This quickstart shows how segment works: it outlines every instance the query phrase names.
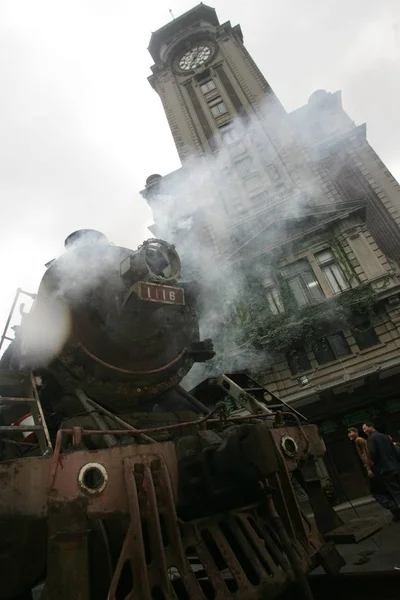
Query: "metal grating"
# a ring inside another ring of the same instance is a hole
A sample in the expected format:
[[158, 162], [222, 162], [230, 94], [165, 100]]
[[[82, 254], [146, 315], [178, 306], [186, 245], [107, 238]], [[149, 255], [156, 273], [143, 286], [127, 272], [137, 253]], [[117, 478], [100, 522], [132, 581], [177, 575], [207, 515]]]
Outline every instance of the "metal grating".
[[293, 578], [290, 566], [272, 531], [264, 521], [260, 519], [255, 509], [245, 509], [191, 522], [182, 522], [177, 518], [169, 473], [162, 456], [150, 455], [124, 459], [125, 482], [130, 502], [130, 524], [114, 574], [108, 598], [112, 600], [132, 600], [139, 597], [144, 600], [209, 600], [238, 597], [244, 600], [262, 597], [275, 598]]

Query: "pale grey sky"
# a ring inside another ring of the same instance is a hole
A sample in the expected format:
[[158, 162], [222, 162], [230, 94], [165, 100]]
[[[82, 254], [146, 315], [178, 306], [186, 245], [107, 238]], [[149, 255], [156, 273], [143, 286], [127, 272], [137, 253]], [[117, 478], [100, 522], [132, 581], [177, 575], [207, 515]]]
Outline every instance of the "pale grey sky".
[[[73, 230], [84, 227], [101, 229], [115, 243], [135, 247], [148, 236], [146, 228], [151, 222], [151, 213], [138, 193], [148, 175], [155, 172], [165, 174], [179, 167], [179, 162], [160, 101], [146, 80], [152, 63], [147, 47], [151, 32], [171, 20], [169, 8], [177, 17], [197, 3], [190, 0], [37, 0], [0, 0], [0, 69], [1, 85], [0, 108], [0, 192], [2, 212], [0, 239], [0, 269], [3, 284], [0, 302], [0, 326], [1, 330], [17, 286], [36, 291], [45, 263], [61, 252], [64, 238]], [[344, 107], [357, 124], [367, 121], [369, 141], [396, 176], [400, 179], [400, 0], [215, 0], [209, 4], [216, 8], [221, 22], [228, 21], [242, 26], [246, 46], [288, 111], [304, 104], [315, 89], [342, 90]]]

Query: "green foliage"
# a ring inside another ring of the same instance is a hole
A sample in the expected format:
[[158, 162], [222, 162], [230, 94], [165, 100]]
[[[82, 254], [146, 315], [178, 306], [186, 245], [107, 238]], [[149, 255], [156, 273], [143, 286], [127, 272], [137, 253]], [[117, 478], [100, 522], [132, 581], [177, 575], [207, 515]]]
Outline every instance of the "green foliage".
[[374, 305], [376, 301], [376, 295], [369, 284], [361, 284], [334, 297], [306, 307], [298, 308], [286, 282], [277, 275], [280, 286], [281, 297], [285, 307], [285, 312], [278, 315], [272, 315], [266, 297], [266, 291], [264, 287], [253, 280], [249, 282], [249, 288], [246, 294], [246, 298], [233, 313], [231, 324], [234, 328], [237, 344], [250, 343], [256, 348], [263, 348], [273, 351], [283, 351], [297, 344], [314, 346], [316, 341], [322, 337], [326, 331], [327, 326], [334, 324], [340, 327], [345, 327], [354, 313], [364, 314], [370, 318], [374, 313]]
[[223, 322], [218, 334], [213, 338], [217, 354], [215, 361], [221, 370], [228, 368], [234, 369], [244, 355], [255, 358], [247, 363], [254, 376], [259, 366], [256, 359], [266, 352], [284, 352], [298, 345], [308, 346], [314, 348], [317, 341], [324, 337], [332, 326], [342, 329], [348, 327], [354, 314], [365, 314], [367, 318], [373, 318], [377, 297], [370, 284], [361, 282], [351, 262], [339, 241], [333, 236], [327, 240], [338, 264], [348, 281], [353, 287], [333, 297], [302, 308], [298, 307], [287, 281], [282, 277], [280, 268], [274, 266], [281, 256], [264, 258], [266, 264], [258, 264], [258, 273], [270, 273], [276, 281], [285, 312], [277, 315], [272, 314], [267, 298], [267, 290], [258, 277], [245, 272], [245, 284], [241, 289], [241, 294], [232, 296], [228, 293], [224, 302], [223, 284], [221, 290], [220, 299], [225, 309]]
[[351, 289], [342, 293], [336, 297], [326, 300], [315, 305], [295, 310], [290, 317], [285, 319], [283, 314], [277, 328], [272, 319], [270, 321], [270, 331], [266, 334], [267, 338], [265, 341], [268, 346], [277, 350], [283, 350], [289, 348], [297, 343], [308, 345], [314, 347], [317, 340], [324, 336], [327, 328], [333, 324], [341, 328], [346, 327], [354, 313], [366, 314], [370, 319], [374, 313], [375, 294], [370, 286], [366, 284]]
[[342, 246], [336, 238], [332, 237], [329, 241], [332, 252], [337, 262], [340, 266], [347, 279], [349, 282], [356, 281], [360, 284], [360, 279], [347, 255]]
[[228, 416], [238, 408], [234, 400], [229, 396], [227, 396], [224, 398], [226, 410], [226, 413]]

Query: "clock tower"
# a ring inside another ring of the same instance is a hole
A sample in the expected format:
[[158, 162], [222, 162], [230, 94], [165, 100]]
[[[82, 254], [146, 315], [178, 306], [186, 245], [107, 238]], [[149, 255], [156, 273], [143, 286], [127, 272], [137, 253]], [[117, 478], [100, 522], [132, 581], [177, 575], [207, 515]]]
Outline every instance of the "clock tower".
[[285, 112], [262, 74], [244, 46], [240, 25], [234, 27], [228, 22], [221, 25], [214, 9], [203, 4], [202, 3], [152, 34], [148, 49], [154, 61], [149, 81], [160, 97], [172, 132], [179, 156], [183, 164], [191, 157], [215, 152], [234, 135], [228, 125], [236, 120], [245, 126], [258, 117], [265, 123], [265, 109], [268, 104], [269, 120], [276, 118], [280, 121], [285, 118]]
[[[287, 235], [298, 216], [328, 214], [334, 207], [347, 210], [355, 203], [367, 201], [369, 225], [382, 248], [397, 261], [400, 256], [400, 188], [366, 140], [366, 125], [356, 126], [343, 109], [340, 92], [315, 91], [304, 106], [290, 113], [285, 110], [245, 47], [241, 28], [228, 22], [221, 24], [214, 9], [202, 3], [152, 33], [148, 49], [154, 61], [149, 82], [160, 97], [182, 165], [180, 169], [163, 177], [154, 174], [148, 177], [143, 194], [153, 211], [154, 233], [175, 243], [180, 250], [197, 259], [199, 253], [192, 249], [206, 247], [231, 264], [263, 253], [271, 241], [271, 230]], [[287, 231], [283, 232], [283, 221]]]
[[183, 168], [164, 177], [153, 175], [148, 179], [143, 193], [152, 208], [155, 224], [152, 230], [159, 236], [174, 237], [174, 227], [181, 221], [192, 220], [197, 237], [204, 239], [219, 254], [260, 225], [260, 219], [270, 218], [275, 206], [289, 203], [298, 205], [306, 196], [308, 202], [319, 203], [330, 202], [330, 193], [319, 178], [304, 148], [300, 148], [288, 115], [245, 47], [240, 25], [232, 26], [230, 22], [220, 24], [215, 10], [202, 3], [151, 34], [149, 49], [154, 63], [149, 81], [161, 99]]

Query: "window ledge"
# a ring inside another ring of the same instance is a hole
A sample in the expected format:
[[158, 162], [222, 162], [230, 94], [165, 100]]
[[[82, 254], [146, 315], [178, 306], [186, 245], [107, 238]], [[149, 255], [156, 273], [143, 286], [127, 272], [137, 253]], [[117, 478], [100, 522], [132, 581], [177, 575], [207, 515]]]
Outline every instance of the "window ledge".
[[348, 355], [341, 357], [325, 363], [321, 365], [318, 364], [318, 365], [315, 370], [319, 371], [327, 367], [334, 365], [338, 363], [342, 363], [350, 360], [356, 356], [357, 356], [357, 354], [352, 352]]
[[380, 349], [386, 346], [386, 345], [387, 344], [382, 342], [370, 347], [363, 350], [361, 350], [355, 353], [356, 356], [361, 355], [363, 355], [373, 351], [375, 351], [378, 349]]
[[253, 171], [245, 173], [244, 175], [240, 175], [243, 180], [248, 180], [259, 174], [259, 171], [255, 170], [253, 170]]
[[323, 370], [324, 368], [329, 367], [341, 362], [348, 361], [352, 359], [361, 355], [364, 355], [377, 350], [385, 347], [387, 345], [384, 343], [380, 343], [376, 345], [369, 348], [352, 353], [350, 355], [330, 361], [322, 365], [318, 365], [314, 368], [310, 369], [306, 371], [302, 371], [295, 375], [291, 375], [290, 379], [294, 381], [303, 376], [307, 376]]
[[214, 117], [218, 127], [226, 123], [229, 123], [231, 120], [230, 114], [228, 113], [224, 113], [224, 114]]
[[211, 101], [216, 98], [220, 95], [219, 91], [216, 89], [212, 89], [214, 90], [210, 90], [207, 92], [202, 92], [205, 99], [206, 97], [208, 103], [208, 101]]
[[[344, 362], [350, 360], [360, 353], [351, 353], [351, 354], [341, 358], [338, 358], [332, 361], [327, 362], [322, 365], [318, 365], [313, 369], [301, 372], [297, 375], [291, 376], [291, 379], [297, 379], [302, 376], [307, 376], [307, 375], [322, 371], [324, 368], [332, 366], [336, 364]], [[371, 349], [376, 348], [376, 346]]]
[[293, 380], [298, 380], [300, 376], [301, 377], [311, 375], [316, 371], [316, 368], [313, 368], [306, 371], [302, 371], [295, 375], [291, 375], [290, 379]]

